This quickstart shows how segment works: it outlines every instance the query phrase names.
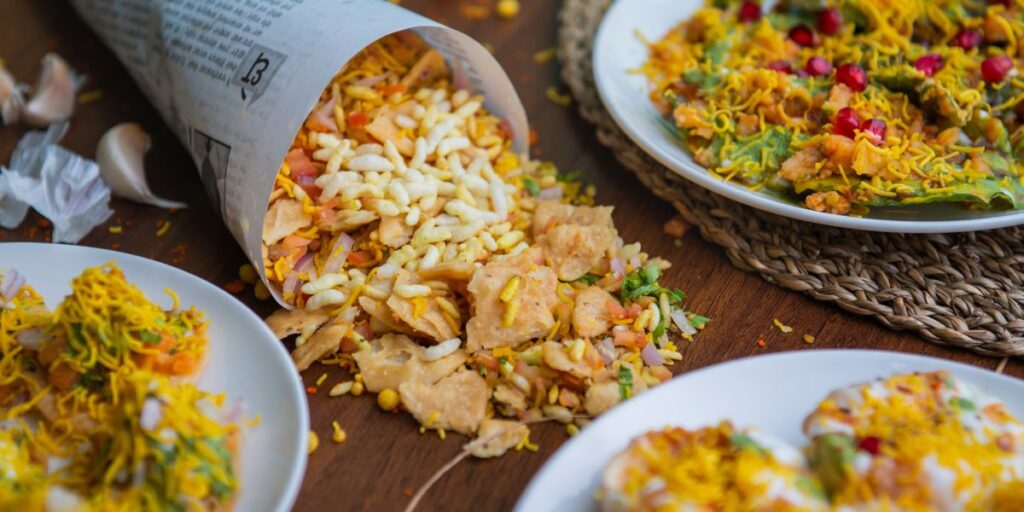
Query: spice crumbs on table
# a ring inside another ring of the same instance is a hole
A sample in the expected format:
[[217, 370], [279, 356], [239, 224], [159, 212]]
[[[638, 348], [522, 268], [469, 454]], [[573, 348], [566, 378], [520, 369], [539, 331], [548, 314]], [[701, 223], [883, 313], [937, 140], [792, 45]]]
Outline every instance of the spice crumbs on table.
[[344, 442], [347, 438], [347, 433], [342, 429], [337, 421], [332, 421], [332, 428], [333, 430], [332, 439], [335, 443], [340, 444]]
[[84, 105], [94, 102], [102, 98], [103, 94], [102, 90], [94, 90], [81, 93], [78, 97], [78, 105]]
[[110, 226], [107, 231], [111, 234], [120, 234], [124, 231], [123, 230], [122, 226]]
[[765, 348], [766, 346], [766, 342], [763, 335], [759, 335], [759, 336], [756, 343], [759, 348]]
[[258, 279], [258, 275], [254, 267], [250, 263], [246, 263], [240, 266], [238, 274], [240, 279], [244, 282], [248, 284], [254, 284]]
[[673, 237], [678, 238], [682, 237], [690, 227], [687, 223], [684, 222], [680, 216], [675, 216], [663, 224], [663, 229], [666, 234]]
[[347, 381], [345, 382], [337, 383], [331, 388], [329, 392], [329, 396], [334, 397], [341, 396], [350, 392], [352, 389], [354, 383], [351, 381]]
[[254, 286], [254, 293], [255, 297], [259, 300], [265, 300], [269, 299], [271, 295], [268, 289], [265, 284], [261, 281], [257, 281]]
[[324, 381], [326, 381], [327, 377], [327, 373], [322, 373], [315, 382], [315, 386], [319, 387], [320, 386], [322, 385]]
[[160, 228], [156, 231], [156, 236], [159, 237], [163, 237], [169, 230], [171, 225], [170, 221], [163, 221], [163, 223]]
[[778, 328], [781, 332], [786, 333], [790, 333], [794, 330], [792, 327], [784, 324], [778, 319], [773, 319], [774, 326]]
[[815, 340], [815, 336], [808, 334], [804, 334], [803, 337], [803, 341], [808, 344], [813, 344]]
[[543, 64], [548, 62], [554, 59], [557, 55], [557, 47], [551, 47], [534, 53], [532, 59], [535, 63], [539, 64]]
[[572, 101], [571, 96], [567, 94], [559, 93], [558, 89], [553, 86], [549, 86], [545, 91], [547, 99], [556, 104], [563, 107], [569, 106]]
[[498, 0], [496, 7], [497, 14], [501, 17], [507, 19], [511, 19], [517, 16], [520, 11], [520, 3], [516, 0]]
[[228, 292], [233, 294], [237, 294], [244, 290], [246, 284], [240, 280], [236, 280], [228, 283], [223, 286], [223, 289]]

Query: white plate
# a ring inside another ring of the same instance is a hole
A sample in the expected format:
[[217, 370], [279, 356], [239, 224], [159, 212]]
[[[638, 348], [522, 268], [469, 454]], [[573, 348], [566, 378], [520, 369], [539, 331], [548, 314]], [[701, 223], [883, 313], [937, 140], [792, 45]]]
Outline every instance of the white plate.
[[851, 217], [816, 212], [766, 191], [752, 191], [742, 185], [724, 181], [694, 162], [676, 133], [654, 108], [648, 99], [648, 86], [644, 75], [633, 72], [647, 59], [647, 49], [637, 33], [651, 41], [659, 39], [672, 27], [688, 17], [704, 4], [704, 0], [616, 0], [602, 21], [596, 36], [593, 54], [593, 64], [596, 86], [605, 105], [617, 123], [634, 142], [662, 164], [701, 186], [736, 201], [765, 211], [808, 222], [860, 230], [911, 233], [959, 232], [980, 230], [1024, 224], [1024, 211], [976, 211], [948, 204], [925, 205], [899, 208], [873, 208], [867, 217]]
[[162, 290], [169, 287], [178, 294], [183, 307], [194, 305], [209, 319], [210, 352], [207, 365], [196, 385], [207, 391], [227, 394], [226, 405], [241, 398], [246, 417], [260, 416], [263, 422], [245, 431], [240, 456], [242, 490], [235, 504], [235, 511], [283, 511], [290, 508], [298, 493], [307, 458], [308, 409], [301, 382], [285, 349], [261, 320], [251, 310], [219, 288], [197, 277], [162, 263], [132, 255], [94, 248], [52, 244], [2, 243], [0, 247], [0, 266], [15, 269], [26, 277], [28, 283], [46, 298], [47, 305], [54, 308], [70, 290], [70, 280], [87, 268], [114, 260], [124, 272], [127, 280], [136, 285], [152, 300], [166, 308], [171, 307], [171, 300]]
[[729, 418], [736, 426], [753, 427], [798, 446], [807, 443], [800, 429], [803, 420], [831, 390], [894, 374], [918, 371], [948, 370], [1006, 402], [1010, 411], [1018, 417], [1024, 417], [1024, 382], [976, 367], [934, 358], [893, 352], [862, 350], [807, 350], [746, 358], [712, 366], [683, 375], [641, 394], [606, 413], [568, 442], [536, 474], [516, 506], [516, 512], [566, 512], [595, 510], [593, 494], [598, 488], [599, 476], [605, 464], [633, 438], [650, 430], [672, 425], [693, 428], [710, 425]]

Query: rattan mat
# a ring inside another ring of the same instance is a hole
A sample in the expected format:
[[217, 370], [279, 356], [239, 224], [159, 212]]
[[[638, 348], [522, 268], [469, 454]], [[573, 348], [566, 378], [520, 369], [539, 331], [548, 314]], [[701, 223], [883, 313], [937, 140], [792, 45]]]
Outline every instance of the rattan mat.
[[617, 159], [658, 196], [672, 203], [688, 223], [698, 226], [702, 237], [724, 248], [733, 265], [745, 271], [756, 272], [771, 283], [833, 303], [850, 312], [872, 316], [890, 328], [912, 330], [931, 342], [967, 348], [977, 353], [994, 356], [1024, 356], [1024, 229], [1011, 228], [964, 234], [910, 235], [862, 232], [809, 224], [760, 211], [705, 191], [656, 162], [630, 141], [605, 110], [595, 88], [591, 65], [591, 52], [594, 35], [608, 4], [602, 0], [565, 0], [560, 14], [559, 51], [563, 79], [570, 87], [582, 116], [596, 125], [599, 142], [612, 149]]

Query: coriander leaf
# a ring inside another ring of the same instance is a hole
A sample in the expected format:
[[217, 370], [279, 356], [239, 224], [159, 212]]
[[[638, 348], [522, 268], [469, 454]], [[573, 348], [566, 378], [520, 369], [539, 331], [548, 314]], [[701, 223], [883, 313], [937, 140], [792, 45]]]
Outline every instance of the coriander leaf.
[[697, 315], [690, 319], [690, 324], [695, 328], [700, 328], [707, 324], [712, 319], [699, 315]]
[[969, 412], [976, 410], [976, 405], [971, 401], [965, 398], [959, 397], [953, 397], [950, 401], [951, 404], [963, 411]]
[[556, 175], [556, 180], [560, 182], [574, 182], [578, 181], [582, 176], [582, 172], [578, 170], [575, 170], [570, 172]]
[[734, 432], [730, 437], [730, 443], [738, 449], [750, 449], [762, 453], [766, 453], [766, 449], [756, 442], [753, 438], [746, 434], [741, 432]]
[[540, 187], [536, 181], [530, 178], [523, 178], [523, 184], [526, 189], [531, 196], [537, 196], [540, 192]]
[[150, 345], [160, 343], [162, 337], [156, 333], [147, 330], [139, 331], [139, 337], [141, 341], [145, 343]]
[[618, 377], [620, 396], [623, 400], [628, 399], [632, 393], [633, 377], [631, 369], [627, 366], [623, 365], [619, 367]]
[[592, 285], [601, 279], [602, 276], [588, 272], [581, 277], [575, 280], [575, 282], [584, 283], [582, 284]]

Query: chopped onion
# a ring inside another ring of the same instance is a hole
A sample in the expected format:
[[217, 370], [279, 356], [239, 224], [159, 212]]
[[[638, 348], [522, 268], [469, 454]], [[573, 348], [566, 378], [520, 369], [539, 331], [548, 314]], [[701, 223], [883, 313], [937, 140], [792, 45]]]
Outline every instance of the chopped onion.
[[145, 400], [140, 414], [139, 425], [143, 430], [148, 431], [154, 430], [162, 418], [162, 405], [158, 399], [150, 397]]
[[353, 83], [353, 85], [365, 87], [371, 87], [375, 85], [387, 77], [387, 73], [383, 73], [378, 75], [365, 78], [357, 81]]
[[641, 357], [648, 366], [656, 366], [664, 364], [664, 360], [657, 350], [657, 348], [653, 342], [649, 342], [641, 351]]
[[674, 323], [680, 331], [684, 334], [692, 335], [697, 333], [697, 330], [692, 325], [683, 310], [678, 309], [673, 311], [672, 311], [670, 315]]
[[25, 278], [22, 276], [14, 269], [9, 269], [3, 278], [2, 284], [0, 284], [0, 294], [8, 299], [12, 299], [25, 282]]
[[455, 352], [461, 346], [461, 339], [457, 338], [452, 338], [424, 350], [419, 359], [429, 362], [438, 360]]
[[561, 186], [555, 186], [540, 190], [536, 197], [542, 200], [553, 200], [562, 199], [563, 195], [563, 191]]
[[595, 347], [602, 358], [606, 366], [610, 364], [614, 361], [616, 353], [614, 345], [611, 337], [604, 337]]
[[323, 274], [336, 273], [341, 270], [355, 242], [353, 238], [345, 233], [340, 233], [334, 245], [331, 249], [330, 255], [323, 267]]
[[610, 264], [612, 270], [619, 276], [625, 276], [626, 274], [625, 268], [620, 258], [616, 257], [611, 259]]
[[44, 332], [32, 329], [22, 331], [17, 334], [16, 339], [20, 345], [27, 349], [37, 351], [41, 349], [42, 343], [50, 338]]
[[282, 285], [282, 289], [285, 294], [290, 294], [294, 295], [300, 292], [301, 284], [299, 281], [299, 274], [305, 272], [310, 268], [314, 255], [310, 253], [308, 253], [300, 258], [293, 269], [286, 278]]

